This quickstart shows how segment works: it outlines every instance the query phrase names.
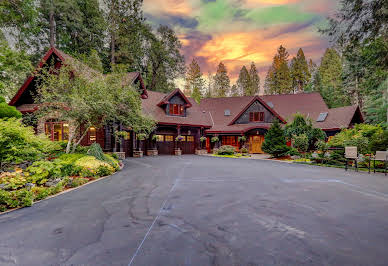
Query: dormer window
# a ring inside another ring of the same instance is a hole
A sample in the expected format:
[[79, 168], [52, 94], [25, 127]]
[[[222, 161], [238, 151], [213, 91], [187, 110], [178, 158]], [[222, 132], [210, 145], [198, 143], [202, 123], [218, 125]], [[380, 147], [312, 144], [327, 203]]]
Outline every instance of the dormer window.
[[264, 112], [250, 112], [249, 115], [249, 121], [252, 122], [264, 122]]
[[169, 114], [172, 115], [183, 115], [184, 113], [184, 106], [181, 104], [170, 104], [169, 107]]

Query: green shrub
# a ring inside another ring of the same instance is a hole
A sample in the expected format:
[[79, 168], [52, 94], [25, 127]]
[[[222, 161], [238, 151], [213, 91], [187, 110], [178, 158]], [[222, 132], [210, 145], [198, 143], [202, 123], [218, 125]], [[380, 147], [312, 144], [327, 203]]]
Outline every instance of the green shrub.
[[21, 190], [12, 191], [8, 191], [0, 190], [0, 211], [4, 211], [11, 208], [23, 207], [27, 207], [32, 206], [34, 197], [32, 192], [26, 189], [19, 189]]
[[381, 125], [358, 124], [353, 127], [355, 128], [348, 129], [344, 129], [339, 133], [334, 136], [329, 142], [330, 147], [340, 147], [342, 148], [346, 146], [357, 146], [359, 153], [365, 154], [366, 153], [374, 152], [377, 150], [386, 150], [388, 147], [388, 134]]
[[109, 154], [112, 155], [110, 156], [117, 160], [119, 160], [119, 158], [117, 154], [115, 153]]
[[28, 182], [25, 176], [24, 177], [21, 173], [15, 172], [11, 173], [3, 173], [0, 177], [0, 184], [5, 184], [4, 189], [9, 190], [16, 190], [25, 186]]
[[92, 178], [97, 177], [97, 175], [96, 170], [94, 170], [87, 168], [85, 168], [81, 170], [79, 174], [81, 178], [82, 177], [87, 177]]
[[[98, 167], [102, 165], [113, 168], [109, 163], [97, 159], [93, 156], [84, 156], [76, 161], [74, 165], [79, 166], [83, 168], [84, 169], [88, 169], [96, 171], [98, 168]], [[110, 159], [111, 157], [114, 162], [114, 160], [111, 156]], [[109, 158], [108, 155], [107, 158]]]
[[99, 166], [96, 173], [99, 177], [107, 176], [113, 174], [114, 172], [114, 170], [110, 167], [105, 166], [101, 165], [103, 166]]
[[299, 156], [301, 155], [299, 151], [295, 148], [291, 147], [288, 152], [287, 154], [290, 156]]
[[228, 145], [224, 145], [222, 146], [217, 150], [217, 154], [220, 155], [233, 155], [236, 151], [235, 147]]
[[248, 153], [248, 149], [246, 147], [242, 147], [240, 150], [241, 153], [243, 154], [247, 154]]
[[90, 181], [86, 178], [80, 177], [76, 178], [74, 178], [70, 183], [70, 187], [72, 187], [72, 188], [80, 186], [89, 182]]
[[89, 146], [89, 148], [87, 152], [87, 154], [93, 156], [97, 159], [103, 161], [105, 160], [105, 157], [102, 149], [99, 143], [94, 143], [93, 144]]
[[31, 127], [27, 127], [22, 124], [21, 121], [13, 118], [5, 120], [0, 119], [0, 163], [5, 164], [9, 163], [18, 164], [27, 161], [35, 161], [49, 157], [53, 153], [62, 149], [58, 143], [50, 141], [46, 136], [39, 136], [35, 135], [34, 131]]
[[276, 121], [273, 123], [265, 136], [265, 138], [264, 142], [262, 146], [262, 150], [267, 153], [268, 153], [274, 157], [281, 157], [287, 155], [288, 152], [290, 148], [286, 145], [286, 139], [284, 135], [284, 132], [280, 126], [280, 124], [278, 120], [274, 120]]
[[6, 102], [4, 98], [5, 97], [0, 96], [0, 119], [7, 118], [16, 118], [18, 119], [22, 117], [22, 114], [13, 106], [9, 106]]
[[293, 121], [285, 126], [284, 134], [287, 139], [292, 139], [294, 136], [298, 136], [304, 134], [307, 136], [308, 140], [308, 144], [309, 146], [314, 144], [317, 140], [324, 140], [326, 136], [326, 135], [322, 129], [318, 128], [314, 128], [311, 119], [305, 118], [302, 114], [298, 113], [293, 116]]
[[37, 200], [41, 200], [46, 198], [51, 195], [51, 190], [50, 188], [42, 187], [33, 187], [31, 190], [34, 195], [34, 199]]
[[49, 161], [43, 160], [45, 161], [37, 161], [27, 168], [26, 170], [30, 175], [27, 179], [28, 182], [35, 183], [41, 185], [42, 185], [52, 178], [62, 177], [62, 175], [61, 166], [57, 164], [53, 161]]
[[330, 152], [329, 159], [327, 163], [333, 165], [344, 165], [346, 161], [345, 157], [344, 156], [344, 150], [334, 150]]
[[293, 138], [293, 146], [300, 152], [306, 152], [308, 150], [309, 144], [309, 140], [306, 134], [302, 133], [304, 134], [296, 135], [298, 136], [294, 135]]

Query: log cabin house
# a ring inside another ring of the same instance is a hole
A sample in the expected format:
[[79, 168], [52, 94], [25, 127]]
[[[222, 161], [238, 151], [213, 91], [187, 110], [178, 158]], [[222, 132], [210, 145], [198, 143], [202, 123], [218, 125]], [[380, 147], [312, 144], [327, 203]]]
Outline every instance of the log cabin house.
[[[249, 153], [263, 153], [261, 148], [265, 134], [275, 119], [279, 120], [282, 124], [286, 124], [295, 113], [300, 113], [311, 119], [315, 127], [323, 129], [328, 137], [332, 136], [344, 128], [348, 128], [357, 123], [363, 122], [363, 116], [357, 105], [329, 109], [318, 92], [308, 93], [276, 95], [206, 98], [198, 104], [191, 98], [185, 96], [181, 90], [177, 89], [167, 94], [147, 90], [139, 72], [132, 72], [127, 74], [126, 79], [131, 85], [137, 88], [141, 96], [143, 112], [154, 118], [157, 123], [157, 128], [147, 140], [138, 141], [135, 132], [113, 123], [102, 128], [91, 128], [80, 144], [89, 145], [95, 142], [99, 143], [106, 152], [118, 151], [125, 152], [126, 156], [133, 156], [136, 150], [142, 150], [144, 154], [152, 155], [157, 154], [176, 154], [177, 147], [184, 154], [194, 154], [198, 150], [206, 148], [209, 152], [217, 145], [231, 145], [239, 149], [242, 144], [238, 142], [240, 136], [245, 136]], [[36, 92], [37, 80], [33, 73], [25, 81], [9, 104], [15, 107], [24, 114], [32, 113], [36, 111], [38, 107], [34, 102], [33, 96]], [[67, 121], [59, 121], [53, 116], [40, 119], [36, 127], [36, 131], [47, 135], [54, 141], [67, 139], [71, 124]], [[47, 62], [53, 63], [57, 69], [64, 65], [77, 60], [55, 48], [50, 48], [37, 67], [41, 67]], [[113, 130], [127, 131], [127, 135], [119, 142], [115, 142]], [[219, 137], [219, 142], [215, 143], [210, 142], [213, 136]], [[206, 142], [200, 143], [200, 137], [206, 137]], [[176, 136], [182, 136], [181, 142], [176, 141]]]

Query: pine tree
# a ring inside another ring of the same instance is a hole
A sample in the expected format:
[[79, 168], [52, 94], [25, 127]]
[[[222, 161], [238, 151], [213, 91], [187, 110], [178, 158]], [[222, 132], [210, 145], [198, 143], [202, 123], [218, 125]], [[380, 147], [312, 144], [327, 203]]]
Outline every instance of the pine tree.
[[250, 81], [250, 83], [249, 90], [244, 93], [244, 95], [248, 96], [252, 96], [258, 94], [260, 89], [260, 79], [255, 65], [252, 61], [249, 73]]
[[220, 64], [218, 66], [217, 71], [214, 78], [214, 87], [215, 95], [213, 96], [220, 97], [225, 97], [228, 95], [230, 88], [230, 80], [228, 76], [226, 67], [225, 66], [221, 61]]
[[250, 90], [251, 82], [249, 73], [245, 66], [243, 66], [240, 71], [239, 74], [238, 81], [237, 79], [236, 87], [233, 91], [235, 96], [247, 95], [247, 91], [248, 93]]
[[308, 64], [307, 63], [303, 50], [300, 48], [297, 53], [297, 56], [292, 59], [291, 63], [291, 67], [290, 71], [291, 71], [292, 80], [294, 91], [294, 93], [303, 92], [305, 87], [309, 81], [311, 77]]
[[344, 90], [342, 84], [342, 62], [341, 58], [335, 49], [329, 47], [325, 52], [325, 53], [321, 61], [321, 64], [319, 68], [319, 74], [321, 81], [320, 92], [326, 103], [330, 108], [344, 106], [350, 104], [350, 98], [348, 94]]
[[267, 73], [265, 84], [265, 88], [266, 94], [280, 94], [292, 92], [292, 81], [290, 71], [288, 65], [288, 57], [289, 55], [285, 48], [282, 45], [278, 48], [277, 53], [274, 57], [273, 62]]
[[237, 85], [235, 84], [233, 84], [230, 91], [230, 96], [234, 97], [241, 96], [240, 90], [239, 90]]
[[204, 84], [205, 83], [203, 77], [200, 67], [197, 62], [195, 58], [194, 57], [188, 68], [186, 75], [186, 84], [187, 90], [191, 92], [191, 96], [199, 103], [201, 98], [203, 98]]
[[264, 142], [262, 146], [262, 150], [267, 153], [268, 153], [274, 157], [278, 157], [285, 156], [288, 151], [289, 151], [289, 147], [286, 144], [286, 139], [284, 134], [284, 130], [281, 127], [279, 122], [276, 118], [275, 120], [266, 134]]
[[211, 98], [213, 94], [214, 89], [213, 87], [214, 83], [214, 79], [213, 75], [212, 75], [209, 70], [207, 78], [207, 88], [205, 93], [205, 97], [207, 98]]

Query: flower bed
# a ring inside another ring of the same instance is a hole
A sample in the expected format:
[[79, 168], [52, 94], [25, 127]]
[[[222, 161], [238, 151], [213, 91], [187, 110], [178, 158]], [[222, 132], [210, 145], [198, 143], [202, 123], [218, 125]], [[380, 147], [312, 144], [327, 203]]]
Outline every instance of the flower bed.
[[47, 197], [58, 193], [70, 188], [74, 188], [101, 177], [110, 175], [119, 170], [119, 162], [111, 156], [104, 154], [102, 160], [90, 155], [84, 154], [64, 154], [53, 160], [43, 160], [37, 161], [25, 169], [17, 168], [13, 171], [0, 173], [0, 212], [19, 207], [27, 207], [32, 205], [34, 201], [41, 200]]

